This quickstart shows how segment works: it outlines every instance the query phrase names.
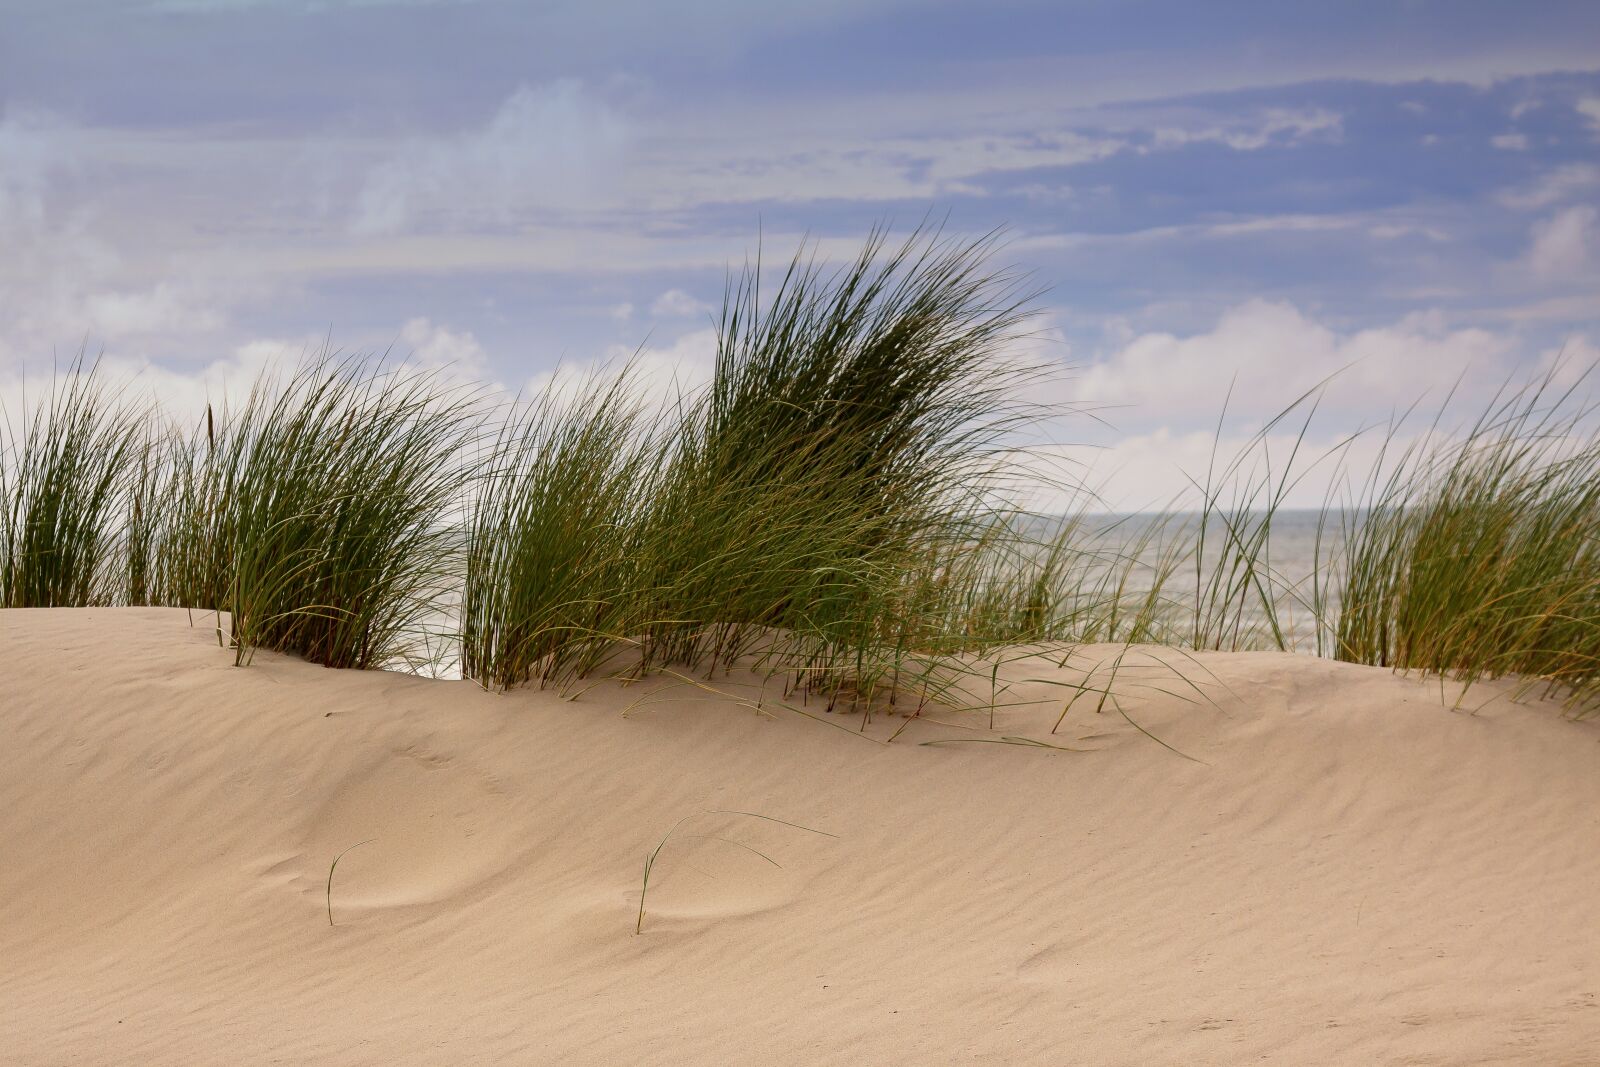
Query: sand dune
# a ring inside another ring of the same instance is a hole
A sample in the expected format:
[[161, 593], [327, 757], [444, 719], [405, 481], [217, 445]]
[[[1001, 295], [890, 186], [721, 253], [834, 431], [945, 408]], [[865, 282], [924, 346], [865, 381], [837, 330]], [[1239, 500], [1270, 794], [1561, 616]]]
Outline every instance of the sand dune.
[[[327, 670], [263, 653], [242, 670], [179, 610], [0, 611], [0, 908], [0, 1059], [8, 1064], [499, 1063], [1600, 1064], [1600, 725], [1474, 689], [1474, 714], [1445, 708], [1438, 687], [1378, 670], [1275, 654], [1214, 654], [1183, 665], [1211, 697], [1194, 701], [1155, 663], [1119, 675], [1124, 708], [1187, 760], [1082, 700], [1052, 736], [1065, 689], [1107, 650], [1085, 649], [1065, 668], [1038, 658], [1009, 664], [994, 731], [983, 714], [909, 724], [880, 717], [864, 737], [795, 714], [765, 715], [688, 685], [599, 686], [570, 702], [540, 691], [494, 696], [465, 683]], [[652, 873], [643, 935], [635, 936], [643, 858], [679, 819], [715, 808], [759, 813], [837, 835], [832, 838], [744, 816], [699, 815], [677, 829]], [[1089, 751], [922, 741], [1035, 737]]]

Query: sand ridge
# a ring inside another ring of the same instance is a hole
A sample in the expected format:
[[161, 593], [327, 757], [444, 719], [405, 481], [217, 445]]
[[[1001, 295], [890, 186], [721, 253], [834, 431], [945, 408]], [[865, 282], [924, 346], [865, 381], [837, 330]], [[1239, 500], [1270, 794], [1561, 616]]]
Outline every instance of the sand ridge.
[[[207, 626], [160, 608], [0, 611], [0, 723], [0, 1045], [5, 1063], [1203, 1063], [1600, 1064], [1600, 847], [1600, 726], [1489, 687], [1472, 690], [1473, 714], [1444, 707], [1438, 685], [1366, 668], [1276, 654], [1213, 654], [1182, 661], [1209, 697], [1202, 701], [1148, 659], [1118, 676], [1125, 709], [1189, 760], [1152, 742], [1120, 716], [1079, 700], [1054, 736], [1065, 688], [1113, 650], [1085, 648], [1064, 668], [1037, 657], [1005, 667], [1006, 703], [997, 713], [912, 722], [890, 746], [790, 713], [764, 715], [687, 685], [597, 686], [570, 702], [553, 693], [488, 694], [467, 683], [325, 669], [267, 654], [238, 669]], [[643, 935], [633, 935], [644, 855], [685, 815], [652, 875]], [[967, 742], [1026, 736], [1092, 752]], [[710, 809], [758, 812], [836, 835], [820, 835]], [[329, 862], [358, 841], [337, 866], [331, 928], [325, 912]], [[867, 732], [881, 742], [904, 721], [886, 717]]]

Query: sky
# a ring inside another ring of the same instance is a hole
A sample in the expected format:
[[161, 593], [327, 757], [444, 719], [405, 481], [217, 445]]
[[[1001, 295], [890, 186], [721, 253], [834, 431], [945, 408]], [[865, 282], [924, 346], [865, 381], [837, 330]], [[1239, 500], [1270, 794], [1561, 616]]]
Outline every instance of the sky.
[[1314, 450], [1455, 386], [1471, 402], [1506, 381], [1600, 361], [1600, 5], [1593, 2], [1058, 0], [682, 0], [0, 0], [0, 383], [37, 375], [86, 346], [172, 406], [195, 405], [218, 384], [328, 341], [347, 350], [384, 350], [519, 391], [548, 380], [556, 368], [613, 364], [636, 353], [647, 374], [690, 387], [708, 373], [725, 276], [756, 253], [780, 262], [807, 240], [823, 258], [848, 257], [875, 222], [906, 232], [931, 216], [956, 236], [1004, 229], [998, 260], [1026, 271], [1044, 294], [1020, 352], [1053, 368], [1035, 398], [1073, 408], [1045, 438], [1114, 509], [1160, 505], [1206, 465], [1222, 414], [1224, 453], [1330, 375], [1308, 442]]

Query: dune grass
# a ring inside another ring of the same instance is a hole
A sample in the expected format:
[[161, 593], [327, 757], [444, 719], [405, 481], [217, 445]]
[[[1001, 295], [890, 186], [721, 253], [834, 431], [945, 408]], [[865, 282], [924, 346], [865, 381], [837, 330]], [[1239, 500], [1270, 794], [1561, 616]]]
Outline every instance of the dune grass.
[[1429, 433], [1400, 452], [1388, 469], [1369, 478], [1344, 543], [1342, 605], [1334, 625], [1336, 658], [1448, 676], [1467, 687], [1482, 679], [1513, 675], [1564, 699], [1579, 712], [1592, 713], [1600, 702], [1600, 439], [1593, 406], [1580, 398], [1581, 381], [1563, 390], [1548, 376], [1523, 387], [1503, 390], [1462, 435], [1442, 434], [1437, 420]]
[[324, 358], [298, 371], [279, 388], [260, 385], [242, 411], [221, 426], [207, 465], [217, 495], [210, 509], [212, 543], [227, 547], [232, 577], [226, 601], [240, 658], [258, 647], [293, 653], [330, 667], [370, 668], [389, 662], [412, 639], [422, 620], [436, 610], [460, 551], [459, 536], [447, 523], [460, 494], [462, 453], [479, 428], [472, 398], [441, 388], [436, 375], [383, 367], [358, 359]]
[[1179, 515], [1103, 518], [1081, 510], [1063, 517], [1020, 514], [1003, 519], [1000, 534], [970, 547], [964, 547], [940, 567], [955, 594], [945, 599], [949, 609], [959, 613], [949, 629], [971, 636], [973, 649], [1042, 642], [1179, 643], [1186, 615], [1170, 587], [1174, 574], [1189, 559], [1191, 530]]
[[797, 254], [768, 299], [759, 262], [730, 282], [721, 315], [714, 380], [659, 421], [643, 421], [625, 380], [578, 409], [543, 398], [504, 433], [472, 519], [464, 632], [469, 675], [491, 685], [567, 681], [593, 666], [602, 646], [620, 641], [633, 648], [640, 673], [674, 665], [711, 672], [752, 655], [768, 669], [792, 673], [795, 687], [868, 701], [896, 687], [934, 687], [944, 655], [969, 636], [949, 632], [946, 599], [955, 594], [947, 566], [960, 549], [993, 538], [1003, 441], [1031, 412], [1017, 401], [1017, 387], [1037, 370], [1006, 361], [1003, 354], [1029, 314], [1020, 278], [986, 266], [993, 240], [959, 242], [920, 232], [894, 248], [875, 230], [854, 262], [834, 273]]
[[[1508, 676], [1521, 679], [1520, 689], [1556, 696], [1581, 716], [1600, 710], [1600, 411], [1586, 396], [1591, 377], [1581, 373], [1558, 389], [1556, 368], [1520, 386], [1509, 384], [1460, 426], [1458, 398], [1447, 397], [1428, 426], [1413, 430], [1408, 414], [1370, 432], [1382, 436], [1369, 468], [1349, 469], [1347, 452], [1360, 430], [1313, 457], [1304, 448], [1319, 394], [1309, 392], [1265, 425], [1239, 454], [1213, 467], [1197, 485], [1202, 507], [1197, 516], [1164, 516], [1149, 520], [1149, 529], [1179, 528], [1169, 542], [1180, 565], [1151, 567], [1151, 617], [1180, 620], [1181, 627], [1153, 625], [1147, 633], [1159, 643], [1202, 649], [1274, 649], [1302, 651], [1445, 678], [1466, 690], [1480, 681]], [[1314, 556], [1308, 575], [1287, 576], [1273, 564], [1272, 529], [1285, 497], [1312, 469], [1334, 466], [1334, 489], [1316, 516]], [[1311, 648], [1290, 623], [1293, 612], [1312, 622]], [[1272, 455], [1270, 434], [1282, 428], [1286, 454]]]
[[462, 540], [452, 526], [466, 476], [465, 449], [479, 429], [474, 397], [441, 386], [436, 375], [386, 367], [380, 360], [323, 353], [284, 378], [264, 374], [238, 411], [208, 409], [202, 424], [168, 444], [151, 496], [164, 516], [157, 529], [155, 602], [228, 613], [237, 661], [244, 664], [257, 647], [291, 653], [331, 667], [369, 668], [385, 665], [403, 654], [450, 586]]
[[329, 666], [363, 668], [390, 664], [406, 651], [423, 620], [435, 615], [457, 579], [462, 538], [458, 528], [464, 489], [475, 473], [467, 447], [479, 432], [482, 414], [474, 391], [445, 387], [437, 375], [389, 367], [380, 359], [323, 352], [283, 376], [264, 372], [239, 410], [209, 408], [192, 428], [174, 428], [163, 413], [121, 402], [95, 366], [78, 360], [54, 376], [40, 399], [22, 412], [7, 413], [0, 448], [0, 604], [11, 608], [113, 604], [178, 606], [217, 611], [219, 640], [224, 613], [239, 663], [258, 647], [292, 653]]
[[120, 601], [122, 580], [116, 560], [123, 533], [122, 510], [135, 480], [142, 429], [141, 413], [115, 399], [98, 374], [98, 366], [79, 358], [53, 377], [43, 397], [29, 409], [3, 413], [0, 446], [0, 607], [83, 607]]
[[641, 525], [637, 554], [642, 600], [644, 664], [723, 665], [754, 649], [806, 689], [841, 690], [866, 698], [885, 685], [935, 685], [929, 654], [943, 652], [947, 640], [927, 566], [991, 535], [1001, 444], [1035, 413], [1017, 401], [1018, 387], [1039, 370], [1007, 360], [1007, 346], [1031, 314], [1022, 278], [989, 267], [992, 240], [955, 241], [918, 233], [894, 248], [875, 230], [854, 262], [832, 273], [796, 255], [767, 299], [759, 262], [731, 282], [723, 305], [714, 380], [685, 416]]
[[54, 377], [35, 404], [7, 413], [0, 448], [0, 606], [151, 604], [209, 610], [240, 664], [262, 647], [338, 667], [369, 668], [435, 656], [442, 616], [456, 610], [463, 675], [491, 688], [569, 684], [598, 672], [697, 672], [708, 679], [738, 664], [785, 677], [788, 696], [856, 709], [970, 699], [999, 648], [1068, 642], [1152, 643], [1194, 649], [1303, 649], [1307, 617], [1320, 655], [1475, 681], [1512, 674], [1558, 694], [1584, 714], [1600, 706], [1600, 458], [1596, 410], [1553, 376], [1502, 392], [1481, 416], [1452, 431], [1445, 410], [1416, 440], [1396, 422], [1371, 470], [1343, 472], [1358, 491], [1324, 504], [1308, 583], [1278, 571], [1273, 523], [1301, 478], [1344, 453], [1310, 456], [1305, 446], [1320, 392], [1307, 393], [1194, 481], [1200, 511], [1104, 522], [1081, 508], [1064, 517], [1031, 515], [1013, 505], [1019, 441], [1060, 412], [1025, 400], [1042, 369], [1014, 358], [1034, 306], [1024, 278], [992, 266], [995, 239], [956, 240], [925, 229], [894, 245], [875, 228], [854, 260], [832, 269], [800, 252], [772, 280], [759, 261], [730, 276], [717, 329], [715, 372], [705, 388], [663, 398], [631, 366], [490, 411], [476, 392], [377, 358], [317, 353], [286, 375], [264, 374], [242, 404], [209, 407], [182, 423], [123, 401], [82, 358]]
[[122, 546], [123, 600], [131, 606], [157, 605], [165, 601], [164, 559], [162, 551], [163, 522], [171, 513], [164, 498], [170, 479], [169, 463], [172, 437], [152, 419], [142, 430], [135, 443], [126, 503], [126, 517]]
[[529, 683], [549, 684], [589, 674], [632, 629], [635, 524], [654, 490], [660, 446], [625, 373], [608, 381], [590, 377], [570, 390], [555, 386], [509, 411], [477, 481], [468, 523], [460, 616], [463, 674], [492, 688], [505, 689]]

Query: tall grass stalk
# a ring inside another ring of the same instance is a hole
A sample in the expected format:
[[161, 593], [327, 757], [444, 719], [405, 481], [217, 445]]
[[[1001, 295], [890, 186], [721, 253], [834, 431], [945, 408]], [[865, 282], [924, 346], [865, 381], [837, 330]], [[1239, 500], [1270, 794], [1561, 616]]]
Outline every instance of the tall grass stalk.
[[[1306, 591], [1273, 566], [1271, 529], [1288, 496], [1313, 470], [1335, 468], [1354, 437], [1344, 439], [1308, 463], [1305, 458], [1306, 441], [1327, 382], [1302, 394], [1256, 431], [1233, 457], [1219, 468], [1217, 452], [1226, 418], [1226, 403], [1219, 417], [1205, 479], [1193, 483], [1201, 498], [1187, 563], [1193, 572], [1193, 603], [1187, 646], [1197, 650], [1235, 650], [1266, 647], [1284, 651], [1295, 647], [1284, 613], [1300, 607], [1314, 616], [1320, 603], [1317, 585]], [[1274, 453], [1275, 434], [1288, 440], [1278, 442], [1278, 454]]]
[[[639, 906], [636, 918], [635, 935], [641, 934], [645, 917], [645, 907], [652, 871], [664, 848], [678, 830], [687, 823], [703, 816], [719, 815], [736, 816], [758, 820], [837, 840], [838, 835], [758, 813], [723, 809], [713, 809], [685, 816], [674, 823], [647, 856], [644, 863]], [[741, 842], [719, 837], [718, 839], [750, 851], [774, 866], [780, 866], [775, 860]]]

